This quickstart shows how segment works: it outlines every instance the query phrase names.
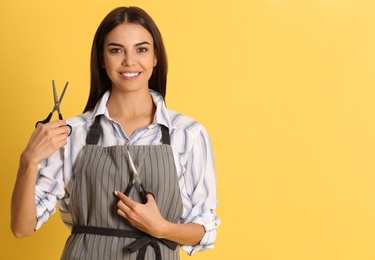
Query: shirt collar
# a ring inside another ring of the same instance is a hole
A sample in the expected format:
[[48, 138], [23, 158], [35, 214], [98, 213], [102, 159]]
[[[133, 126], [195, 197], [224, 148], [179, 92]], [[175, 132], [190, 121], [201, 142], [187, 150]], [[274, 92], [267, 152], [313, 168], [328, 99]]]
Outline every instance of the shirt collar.
[[92, 115], [92, 119], [99, 115], [104, 115], [108, 117], [109, 119], [109, 113], [107, 109], [106, 104], [107, 103], [110, 96], [110, 90], [109, 90], [105, 92], [96, 105], [93, 111]]
[[[157, 92], [153, 90], [149, 89], [149, 91], [154, 103], [156, 106], [156, 110], [154, 118], [152, 125], [157, 124], [161, 124], [166, 126], [169, 128], [171, 127], [171, 123], [165, 103], [161, 95]], [[110, 89], [103, 94], [103, 95], [96, 105], [93, 111], [92, 115], [92, 119], [99, 115], [104, 115], [110, 119], [112, 120], [109, 115], [106, 105], [110, 96]]]

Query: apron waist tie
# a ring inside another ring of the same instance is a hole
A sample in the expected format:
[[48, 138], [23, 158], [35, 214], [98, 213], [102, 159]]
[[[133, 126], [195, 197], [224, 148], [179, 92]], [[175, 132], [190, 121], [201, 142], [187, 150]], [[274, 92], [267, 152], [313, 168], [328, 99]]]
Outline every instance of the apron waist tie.
[[126, 230], [122, 229], [108, 228], [89, 226], [80, 226], [74, 225], [71, 232], [73, 234], [91, 234], [108, 236], [125, 237], [138, 239], [127, 247], [130, 253], [133, 253], [139, 250], [137, 257], [137, 260], [143, 260], [145, 257], [146, 250], [149, 245], [154, 249], [155, 253], [156, 260], [162, 260], [160, 247], [157, 241], [159, 241], [166, 245], [166, 246], [172, 250], [176, 249], [178, 244], [172, 241], [164, 239], [158, 239], [151, 236], [143, 232], [134, 230]]

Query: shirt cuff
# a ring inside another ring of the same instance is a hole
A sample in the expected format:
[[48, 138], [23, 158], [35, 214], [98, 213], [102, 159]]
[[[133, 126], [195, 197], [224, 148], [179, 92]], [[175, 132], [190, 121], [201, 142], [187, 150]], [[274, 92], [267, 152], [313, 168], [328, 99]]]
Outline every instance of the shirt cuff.
[[39, 190], [36, 190], [35, 198], [36, 208], [36, 214], [37, 221], [35, 229], [35, 231], [39, 229], [45, 222], [47, 222], [51, 215], [52, 215], [56, 212], [56, 208], [54, 207], [52, 207], [53, 203], [49, 209], [47, 205], [49, 203], [48, 202], [47, 198], [39, 195], [42, 194], [37, 191]]
[[214, 247], [214, 241], [216, 240], [216, 236], [217, 234], [216, 229], [220, 226], [221, 220], [215, 216], [214, 217], [213, 221], [207, 222], [207, 219], [198, 219], [192, 222], [194, 223], [202, 225], [205, 229], [206, 233], [205, 234], [198, 245], [194, 246], [181, 245], [182, 250], [183, 250], [190, 256], [197, 252], [206, 250], [207, 249], [213, 249]]

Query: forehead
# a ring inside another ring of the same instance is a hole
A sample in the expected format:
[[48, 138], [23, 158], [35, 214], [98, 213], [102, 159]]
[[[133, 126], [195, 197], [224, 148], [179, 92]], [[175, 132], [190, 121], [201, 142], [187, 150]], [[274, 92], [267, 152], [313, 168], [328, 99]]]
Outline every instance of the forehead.
[[153, 45], [153, 38], [151, 34], [142, 26], [138, 24], [130, 23], [122, 23], [117, 26], [111, 31], [108, 33], [105, 39], [105, 43], [115, 42], [125, 44], [135, 44], [141, 42], [146, 41]]

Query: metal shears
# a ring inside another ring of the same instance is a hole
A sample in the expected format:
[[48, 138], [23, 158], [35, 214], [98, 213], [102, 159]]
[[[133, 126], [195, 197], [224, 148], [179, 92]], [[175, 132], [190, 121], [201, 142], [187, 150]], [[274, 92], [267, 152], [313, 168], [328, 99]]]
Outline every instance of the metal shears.
[[129, 183], [124, 193], [127, 196], [129, 196], [130, 191], [132, 188], [135, 182], [137, 182], [139, 185], [141, 189], [140, 193], [141, 201], [144, 205], [147, 201], [147, 197], [146, 199], [147, 194], [151, 194], [155, 199], [155, 197], [152, 193], [147, 191], [142, 183], [142, 182], [139, 176], [139, 172], [143, 166], [144, 156], [142, 157], [139, 165], [137, 170], [135, 166], [132, 158], [129, 151], [127, 151], [131, 168], [132, 168], [133, 176], [133, 180], [129, 182]]
[[[66, 89], [68, 85], [68, 82], [66, 82], [65, 86], [61, 95], [59, 99], [58, 98], [56, 88], [54, 81], [53, 79], [52, 81], [53, 94], [54, 102], [54, 106], [52, 110], [47, 117], [47, 118], [41, 121], [38, 121], [35, 126], [36, 128], [39, 123], [45, 124], [49, 122], [50, 122], [52, 116], [55, 111], [56, 111], [58, 112], [58, 116], [60, 120], [63, 120], [62, 113], [61, 115], [60, 109], [60, 105], [64, 96]], [[69, 130], [68, 136], [70, 136], [72, 129], [71, 125], [68, 124], [67, 126]]]

